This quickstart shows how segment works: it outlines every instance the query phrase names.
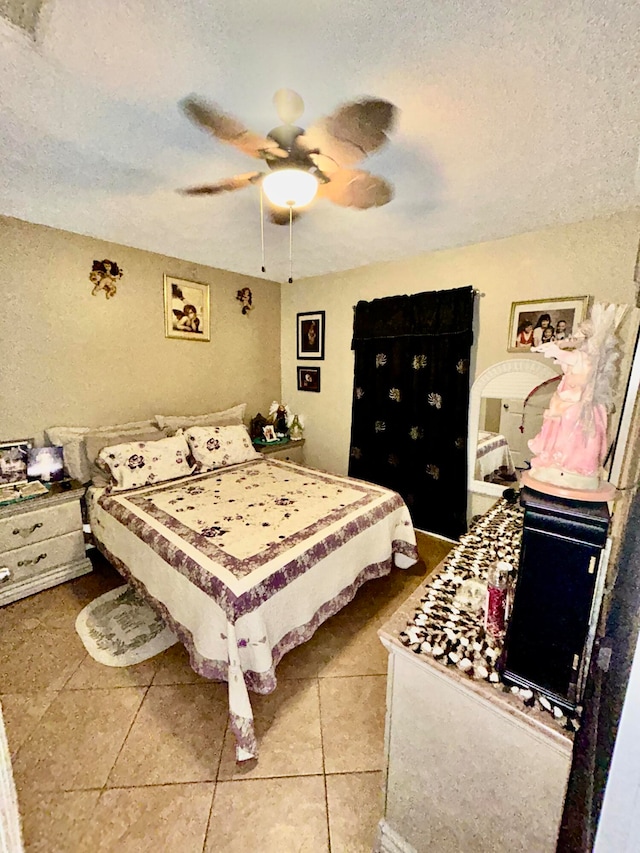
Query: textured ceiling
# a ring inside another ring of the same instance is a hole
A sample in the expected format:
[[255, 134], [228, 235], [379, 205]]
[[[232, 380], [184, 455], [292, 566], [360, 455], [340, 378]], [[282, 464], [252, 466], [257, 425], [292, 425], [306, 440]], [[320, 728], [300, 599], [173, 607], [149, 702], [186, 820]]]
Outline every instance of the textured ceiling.
[[[174, 189], [252, 170], [257, 163], [195, 128], [178, 109], [178, 101], [192, 92], [215, 101], [263, 134], [279, 123], [271, 98], [281, 86], [297, 90], [305, 99], [304, 127], [344, 102], [367, 94], [389, 99], [402, 111], [389, 145], [368, 159], [365, 167], [393, 182], [396, 196], [386, 207], [359, 212], [318, 201], [293, 228], [295, 279], [499, 237], [638, 205], [639, 56], [640, 5], [634, 0], [405, 0], [397, 6], [385, 0], [328, 0], [324, 2], [267, 0], [46, 0], [36, 21], [37, 0], [31, 0], [23, 29], [8, 22], [18, 0], [0, 1], [0, 213], [252, 275], [261, 274], [259, 196], [256, 186], [217, 197], [188, 198]], [[288, 277], [288, 229], [266, 224], [267, 278], [284, 281]]]

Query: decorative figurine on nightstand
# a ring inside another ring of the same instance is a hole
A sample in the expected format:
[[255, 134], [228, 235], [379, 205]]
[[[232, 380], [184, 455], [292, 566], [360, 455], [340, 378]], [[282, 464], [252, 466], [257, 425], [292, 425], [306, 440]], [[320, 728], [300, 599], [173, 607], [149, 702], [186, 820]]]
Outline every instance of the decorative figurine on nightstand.
[[260, 412], [250, 421], [250, 436], [252, 440], [259, 439], [263, 439], [263, 429], [268, 423], [265, 417]]
[[564, 374], [544, 414], [542, 430], [528, 444], [535, 455], [531, 461], [531, 471], [522, 475], [522, 483], [532, 489], [571, 499], [593, 501], [607, 501], [614, 497], [616, 488], [602, 479], [602, 466], [607, 450], [607, 412], [612, 408], [619, 352], [616, 331], [627, 307], [595, 302], [590, 318], [583, 323], [572, 338], [546, 343], [531, 349], [553, 359], [561, 366]]
[[302, 416], [295, 414], [292, 419], [289, 428], [289, 435], [292, 440], [298, 440], [303, 438], [303, 426]]
[[270, 407], [269, 414], [275, 429], [275, 431], [279, 438], [287, 437], [289, 434], [289, 430], [288, 425], [291, 415], [288, 405], [274, 401], [273, 401]]

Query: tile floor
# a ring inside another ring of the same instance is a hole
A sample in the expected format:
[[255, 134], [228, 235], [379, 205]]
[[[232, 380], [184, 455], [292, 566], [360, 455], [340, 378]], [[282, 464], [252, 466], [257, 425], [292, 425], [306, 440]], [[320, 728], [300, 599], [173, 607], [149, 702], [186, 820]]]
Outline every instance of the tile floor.
[[365, 585], [351, 604], [319, 629], [311, 641], [288, 654], [278, 667], [279, 686], [271, 696], [251, 695], [260, 747], [259, 761], [237, 764], [227, 721], [226, 685], [206, 681], [192, 672], [180, 644], [135, 667], [116, 669], [97, 664], [86, 653], [74, 629], [75, 616], [91, 599], [123, 582], [116, 572], [97, 555], [93, 573], [0, 609], [0, 695], [20, 804], [26, 850], [47, 853], [178, 851], [182, 853], [358, 853], [371, 850], [380, 813], [387, 655], [376, 634], [378, 628], [449, 551], [448, 543], [419, 536], [421, 562], [407, 572], [396, 570], [388, 577]]

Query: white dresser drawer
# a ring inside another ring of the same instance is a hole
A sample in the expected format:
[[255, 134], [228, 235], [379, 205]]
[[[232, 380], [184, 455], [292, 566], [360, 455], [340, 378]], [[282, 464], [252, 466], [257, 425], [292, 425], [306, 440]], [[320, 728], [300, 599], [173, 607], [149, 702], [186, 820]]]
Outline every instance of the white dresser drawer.
[[0, 556], [0, 569], [9, 569], [9, 577], [0, 582], [0, 590], [3, 590], [13, 583], [22, 581], [33, 576], [43, 574], [56, 567], [83, 559], [85, 555], [84, 533], [80, 530], [40, 542], [14, 549], [5, 553]]
[[72, 500], [63, 503], [43, 506], [39, 509], [30, 512], [18, 513], [10, 517], [0, 519], [0, 554], [36, 542], [73, 531], [82, 530], [82, 521], [79, 501]]

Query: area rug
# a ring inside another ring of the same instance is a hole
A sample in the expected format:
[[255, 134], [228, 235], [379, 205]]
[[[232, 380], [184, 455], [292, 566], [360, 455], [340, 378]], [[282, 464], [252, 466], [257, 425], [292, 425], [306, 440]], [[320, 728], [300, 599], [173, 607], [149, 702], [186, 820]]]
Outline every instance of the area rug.
[[177, 638], [156, 613], [130, 586], [125, 584], [100, 596], [84, 608], [77, 617], [75, 627], [87, 651], [93, 659], [108, 666], [117, 667], [131, 666], [153, 657], [176, 643]]

